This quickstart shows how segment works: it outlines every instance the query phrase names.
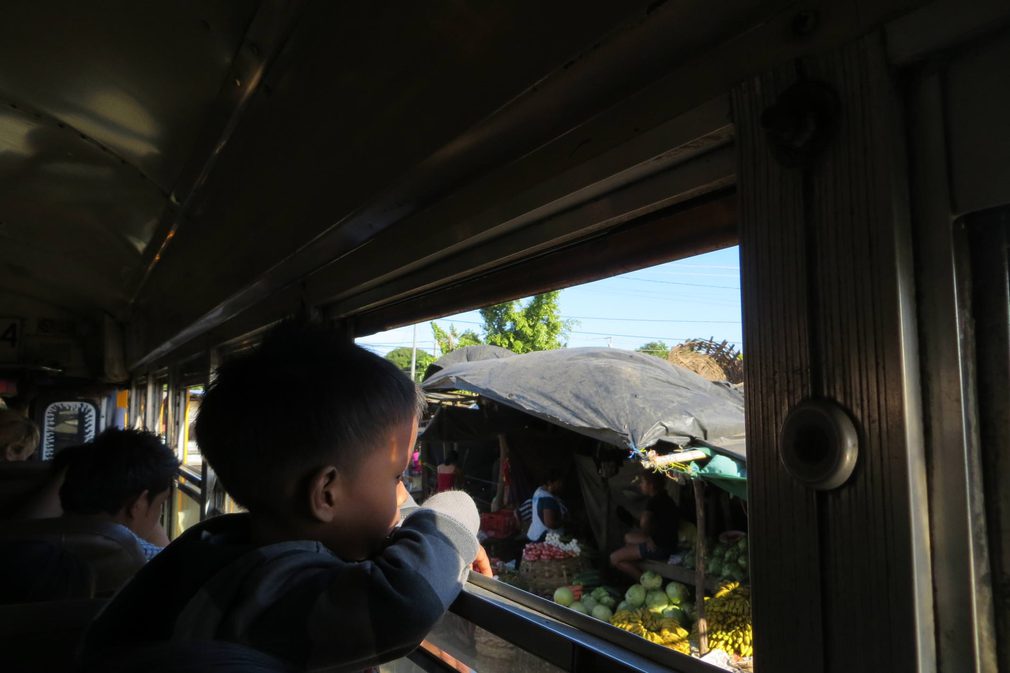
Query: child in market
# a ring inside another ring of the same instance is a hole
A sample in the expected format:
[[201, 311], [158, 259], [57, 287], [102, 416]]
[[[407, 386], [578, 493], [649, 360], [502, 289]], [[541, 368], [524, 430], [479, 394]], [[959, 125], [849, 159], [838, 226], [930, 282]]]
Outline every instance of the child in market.
[[[195, 426], [200, 449], [233, 499], [249, 513], [211, 518], [183, 534], [142, 570], [99, 617], [85, 638], [84, 665], [100, 669], [106, 664], [143, 659], [143, 649], [187, 642], [221, 641], [246, 646], [302, 670], [330, 667], [356, 671], [403, 655], [414, 649], [459, 593], [470, 567], [490, 575], [486, 557], [476, 540], [479, 516], [471, 498], [458, 490], [437, 494], [418, 509], [400, 483], [414, 443], [422, 400], [415, 385], [391, 363], [347, 342], [333, 330], [311, 325], [283, 324], [266, 337], [258, 350], [223, 365], [205, 397]], [[269, 411], [262, 407], [265, 394], [273, 396]]]

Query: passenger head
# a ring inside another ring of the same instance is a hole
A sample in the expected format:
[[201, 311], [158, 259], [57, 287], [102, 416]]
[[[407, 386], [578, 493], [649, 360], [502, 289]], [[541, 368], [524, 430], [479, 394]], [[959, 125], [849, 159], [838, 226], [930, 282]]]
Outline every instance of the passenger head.
[[446, 455], [444, 460], [444, 464], [450, 466], [454, 465], [458, 465], [459, 459], [459, 455], [457, 449], [451, 449]]
[[39, 430], [35, 423], [16, 411], [10, 410], [0, 410], [0, 462], [14, 462], [27, 460], [35, 451], [39, 443]]
[[267, 335], [258, 348], [221, 366], [202, 403], [196, 423], [196, 436], [202, 452], [233, 499], [250, 510], [257, 530], [269, 530], [272, 537], [301, 537], [319, 540], [344, 558], [364, 558], [377, 550], [398, 518], [397, 488], [415, 442], [417, 421], [424, 402], [416, 385], [390, 362], [348, 342], [343, 334], [319, 325], [284, 323]]
[[145, 536], [157, 526], [162, 507], [168, 496], [171, 483], [179, 465], [177, 458], [154, 434], [145, 431], [109, 429], [98, 436], [92, 443], [70, 449], [65, 477], [60, 490], [61, 505], [65, 513], [83, 515], [103, 515], [125, 525], [138, 535]]
[[562, 491], [564, 484], [564, 472], [559, 468], [549, 468], [546, 474], [543, 483], [543, 487], [549, 492], [556, 495]]

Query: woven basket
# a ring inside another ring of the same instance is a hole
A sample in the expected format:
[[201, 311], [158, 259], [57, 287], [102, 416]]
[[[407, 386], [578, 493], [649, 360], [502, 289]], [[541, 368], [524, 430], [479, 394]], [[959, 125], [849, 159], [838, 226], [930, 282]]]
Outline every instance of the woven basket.
[[519, 572], [520, 576], [534, 594], [551, 595], [557, 587], [570, 584], [573, 578], [585, 569], [585, 560], [581, 557], [560, 559], [522, 560]]
[[711, 381], [718, 381], [727, 380], [727, 375], [725, 371], [714, 358], [706, 354], [697, 352], [687, 348], [675, 348], [670, 351], [668, 359], [671, 363], [685, 368]]
[[734, 384], [743, 383], [743, 363], [736, 348], [727, 341], [717, 342], [705, 339], [692, 339], [672, 348], [667, 358], [669, 362], [692, 371], [709, 380], [716, 381], [727, 381]]

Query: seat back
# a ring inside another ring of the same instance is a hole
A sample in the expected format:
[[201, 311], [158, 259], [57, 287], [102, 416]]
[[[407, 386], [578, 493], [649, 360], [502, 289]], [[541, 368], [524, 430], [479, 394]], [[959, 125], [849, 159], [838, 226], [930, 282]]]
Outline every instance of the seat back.
[[46, 484], [50, 477], [51, 463], [37, 461], [26, 461], [22, 462], [0, 462], [0, 521], [9, 519], [22, 505], [26, 501]]
[[[135, 537], [123, 527], [108, 521], [91, 517], [77, 517], [66, 516], [58, 518], [14, 521], [8, 521], [0, 524], [0, 542], [13, 543], [24, 541], [47, 542], [65, 550], [88, 565], [94, 576], [95, 595], [101, 597], [111, 595], [127, 582], [146, 562], [144, 553]], [[15, 578], [0, 577], [0, 581], [11, 581]]]
[[0, 605], [36, 602], [94, 598], [95, 577], [89, 565], [61, 546], [51, 542], [39, 540], [0, 540]]
[[78, 647], [85, 632], [106, 601], [98, 599], [21, 604], [0, 606], [0, 671], [7, 673], [36, 673], [40, 671], [59, 673], [75, 671]]
[[139, 648], [104, 661], [97, 667], [84, 669], [86, 673], [196, 673], [295, 673], [301, 669], [257, 650], [234, 643], [222, 641], [188, 641], [176, 643], [164, 643]]

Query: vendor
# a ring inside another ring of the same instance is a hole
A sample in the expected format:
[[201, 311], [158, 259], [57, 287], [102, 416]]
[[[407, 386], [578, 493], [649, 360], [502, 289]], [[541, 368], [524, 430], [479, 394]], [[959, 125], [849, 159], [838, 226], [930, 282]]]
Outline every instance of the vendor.
[[666, 477], [662, 474], [646, 470], [638, 479], [638, 488], [648, 499], [639, 520], [639, 529], [631, 531], [625, 535], [625, 545], [615, 550], [610, 556], [611, 565], [637, 581], [642, 573], [636, 562], [642, 560], [656, 560], [665, 561], [677, 550], [679, 525], [681, 517], [677, 506], [665, 489]]
[[459, 455], [457, 450], [453, 449], [446, 454], [443, 462], [437, 466], [437, 476], [436, 491], [439, 492], [461, 488], [464, 480], [463, 472], [459, 464]]
[[530, 541], [536, 542], [543, 541], [548, 533], [563, 534], [563, 522], [566, 511], [564, 504], [558, 496], [563, 487], [563, 473], [555, 468], [548, 471], [543, 483], [533, 494], [531, 512], [531, 522], [527, 535]]

